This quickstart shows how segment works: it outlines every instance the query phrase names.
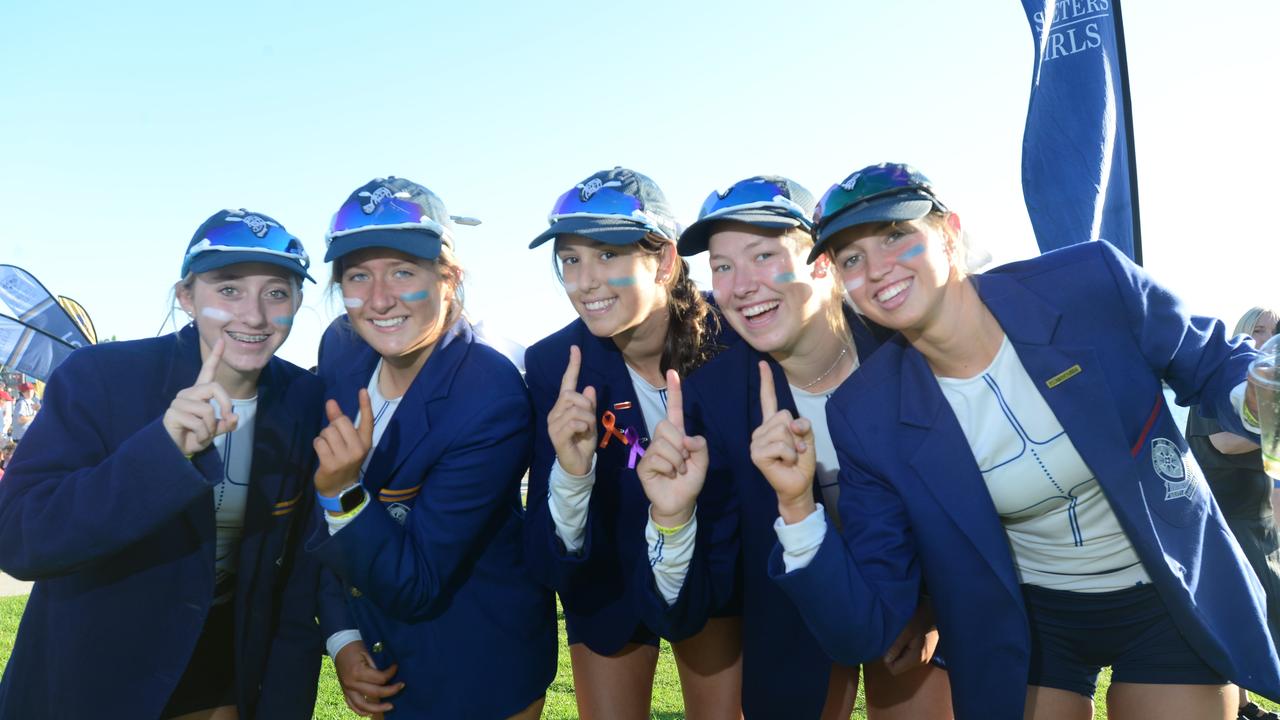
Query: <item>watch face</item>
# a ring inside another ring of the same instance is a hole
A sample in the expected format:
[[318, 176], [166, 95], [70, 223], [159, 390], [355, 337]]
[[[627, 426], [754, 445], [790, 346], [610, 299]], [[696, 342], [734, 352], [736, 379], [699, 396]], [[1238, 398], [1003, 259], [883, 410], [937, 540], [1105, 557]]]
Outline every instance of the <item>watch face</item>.
[[351, 512], [357, 508], [365, 498], [365, 491], [363, 487], [358, 485], [347, 490], [340, 497], [341, 507], [343, 513]]

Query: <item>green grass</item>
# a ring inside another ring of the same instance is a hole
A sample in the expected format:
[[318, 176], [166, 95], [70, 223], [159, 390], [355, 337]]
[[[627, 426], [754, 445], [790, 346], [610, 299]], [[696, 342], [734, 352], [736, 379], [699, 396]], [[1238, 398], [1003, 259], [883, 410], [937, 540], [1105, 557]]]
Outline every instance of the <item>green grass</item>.
[[[684, 717], [678, 677], [670, 646], [664, 641], [661, 647], [653, 694], [652, 718], [656, 720], [676, 720]], [[572, 685], [572, 675], [566, 643], [562, 614], [560, 620], [560, 633], [559, 666], [555, 680], [549, 689], [543, 717], [549, 720], [572, 720], [577, 717]], [[356, 716], [347, 709], [334, 674], [332, 663], [327, 657], [323, 663], [314, 717], [318, 720], [350, 720]], [[26, 596], [0, 598], [0, 671], [2, 671], [11, 653], [20, 617], [26, 604]], [[1096, 707], [1095, 720], [1107, 718], [1104, 700], [1110, 677], [1110, 670], [1104, 670], [1095, 702]], [[865, 720], [865, 703], [860, 691], [853, 716], [857, 720]], [[1258, 700], [1259, 704], [1270, 710], [1280, 710], [1280, 706]]]

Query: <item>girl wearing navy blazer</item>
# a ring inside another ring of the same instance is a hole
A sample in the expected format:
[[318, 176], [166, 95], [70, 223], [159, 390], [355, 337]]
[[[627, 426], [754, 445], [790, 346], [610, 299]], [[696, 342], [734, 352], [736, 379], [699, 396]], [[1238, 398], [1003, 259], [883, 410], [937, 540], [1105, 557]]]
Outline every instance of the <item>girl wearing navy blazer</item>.
[[964, 273], [959, 218], [942, 204], [925, 177], [905, 164], [866, 167], [831, 188], [819, 204], [815, 256], [824, 252], [837, 268], [851, 300], [871, 319], [902, 334], [881, 348], [831, 399], [826, 412], [840, 460], [840, 529], [825, 520], [796, 470], [812, 457], [796, 426], [756, 461], [776, 491], [783, 521], [769, 569], [835, 659], [851, 662], [879, 655], [912, 615], [924, 586], [932, 598], [959, 718], [1089, 718], [1099, 666], [1112, 666], [1107, 715], [1114, 718], [1232, 718], [1237, 711], [1224, 690], [1228, 680], [1272, 698], [1280, 695], [1280, 662], [1266, 628], [1262, 590], [1230, 532], [1164, 402], [1161, 381], [1233, 432], [1246, 433], [1239, 408], [1252, 347], [1226, 336], [1222, 322], [1189, 315], [1175, 297], [1105, 242], [1085, 242], [970, 277]]
[[309, 261], [300, 241], [267, 215], [237, 210], [219, 212], [202, 224], [188, 245], [175, 293], [193, 323], [176, 333], [154, 339], [104, 344], [77, 350], [52, 374], [41, 410], [0, 482], [0, 567], [13, 576], [35, 581], [0, 688], [0, 717], [74, 719], [89, 717], [214, 719], [311, 717], [322, 643], [314, 622], [318, 572], [298, 549], [311, 506], [312, 440], [318, 429], [322, 388], [311, 374], [273, 356], [290, 332]]
[[[729, 324], [743, 340], [715, 358], [683, 385], [683, 418], [677, 402], [640, 465], [639, 475], [654, 504], [654, 514], [675, 515], [675, 525], [690, 523], [680, 532], [665, 535], [652, 520], [648, 529], [657, 592], [650, 593], [651, 609], [674, 628], [689, 627], [724, 590], [742, 583], [744, 688], [743, 707], [747, 717], [849, 718], [858, 685], [858, 667], [832, 663], [791, 602], [767, 577], [766, 566], [779, 514], [776, 495], [753, 463], [755, 445], [767, 441], [779, 425], [795, 420], [808, 428], [807, 442], [820, 448], [816, 466], [806, 467], [812, 492], [835, 512], [837, 463], [822, 409], [831, 394], [881, 342], [870, 326], [845, 308], [842, 291], [825, 257], [808, 267], [805, 259], [812, 247], [812, 195], [798, 183], [780, 176], [755, 176], [707, 196], [696, 222], [681, 235], [678, 248], [683, 256], [709, 251], [715, 298]], [[951, 713], [946, 672], [928, 664], [938, 637], [922, 616], [880, 660], [865, 666], [868, 712], [870, 718], [950, 718]], [[738, 542], [701, 548], [696, 537], [695, 499], [701, 516], [710, 513], [709, 498], [719, 495], [736, 499]], [[778, 410], [761, 414], [762, 382]], [[724, 552], [741, 552], [741, 564], [714, 558]], [[740, 568], [741, 580], [717, 575], [716, 570]], [[691, 446], [706, 446], [685, 457]]]
[[[689, 277], [686, 263], [675, 255], [676, 223], [658, 186], [645, 176], [622, 167], [593, 174], [561, 196], [550, 213], [551, 226], [529, 245], [532, 249], [554, 238], [555, 267], [579, 319], [527, 349], [526, 376], [533, 396], [537, 431], [529, 481], [526, 541], [531, 561], [542, 581], [559, 592], [565, 615], [579, 713], [585, 718], [648, 718], [659, 636], [643, 622], [639, 600], [648, 572], [643, 530], [650, 506], [636, 479], [634, 469], [653, 428], [665, 412], [667, 367], [688, 373], [712, 354], [716, 339], [711, 310]], [[673, 646], [689, 718], [739, 718], [740, 624], [728, 599], [712, 620]]]
[[398, 177], [378, 178], [354, 191], [332, 219], [326, 260], [333, 261], [333, 280], [342, 292], [347, 322], [327, 334], [318, 370], [326, 386], [328, 425], [314, 441], [320, 465], [314, 481], [326, 522], [307, 545], [340, 580], [344, 606], [327, 593], [320, 620], [349, 705], [358, 713], [417, 718], [537, 718], [556, 669], [556, 629], [553, 596], [531, 579], [523, 559], [520, 482], [530, 460], [532, 419], [528, 393], [515, 367], [497, 351], [480, 342], [462, 313], [462, 269], [453, 254], [453, 224], [441, 200], [425, 187]]

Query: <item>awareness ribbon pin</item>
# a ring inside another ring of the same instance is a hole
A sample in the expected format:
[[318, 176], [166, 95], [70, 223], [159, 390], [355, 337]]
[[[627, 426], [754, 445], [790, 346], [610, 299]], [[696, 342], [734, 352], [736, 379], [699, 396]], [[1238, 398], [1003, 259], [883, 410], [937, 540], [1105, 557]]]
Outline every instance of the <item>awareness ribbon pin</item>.
[[615, 415], [610, 411], [605, 411], [602, 416], [601, 422], [605, 429], [605, 433], [599, 444], [599, 448], [603, 449], [607, 446], [612, 437], [616, 437], [623, 442], [624, 445], [629, 443], [627, 437], [615, 428], [616, 419]]
[[625, 430], [624, 437], [624, 442], [630, 445], [630, 452], [627, 467], [630, 469], [634, 469], [640, 457], [644, 456], [645, 452], [644, 448], [640, 446], [639, 435], [635, 429], [630, 427]]

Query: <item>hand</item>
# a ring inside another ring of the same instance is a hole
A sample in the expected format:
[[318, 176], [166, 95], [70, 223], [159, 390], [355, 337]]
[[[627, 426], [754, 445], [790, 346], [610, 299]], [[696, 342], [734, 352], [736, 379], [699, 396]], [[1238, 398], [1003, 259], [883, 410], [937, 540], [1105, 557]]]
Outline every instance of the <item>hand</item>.
[[336, 401], [331, 399], [326, 402], [326, 412], [329, 424], [313, 442], [319, 463], [314, 480], [316, 492], [326, 496], [336, 496], [340, 491], [358, 482], [360, 469], [372, 446], [373, 416], [368, 390], [361, 388], [358, 393], [359, 409], [359, 422], [356, 426], [344, 415]]
[[349, 708], [358, 715], [365, 717], [393, 710], [394, 705], [381, 699], [399, 693], [406, 685], [402, 682], [390, 684], [399, 667], [393, 664], [385, 670], [378, 670], [362, 641], [353, 641], [344, 646], [334, 659], [335, 670], [346, 702]]
[[637, 474], [652, 505], [651, 516], [655, 524], [665, 527], [678, 527], [690, 522], [697, 497], [703, 485], [709, 462], [706, 439], [700, 436], [690, 437], [685, 435], [682, 393], [679, 375], [675, 370], [667, 370], [667, 417], [658, 424], [649, 446], [637, 467]]
[[922, 598], [913, 616], [906, 626], [886, 652], [883, 658], [884, 664], [891, 674], [899, 675], [930, 662], [938, 643], [939, 635], [934, 623], [932, 608], [928, 600]]
[[805, 419], [794, 419], [788, 410], [778, 410], [772, 372], [767, 362], [760, 361], [762, 424], [753, 432], [750, 450], [752, 461], [773, 488], [778, 498], [779, 512], [786, 524], [793, 524], [812, 514], [816, 507], [813, 497], [813, 480], [816, 469], [816, 451], [811, 423]]
[[[214, 380], [224, 349], [224, 340], [220, 337], [204, 361], [193, 385], [177, 393], [162, 419], [162, 424], [177, 447], [183, 454], [191, 456], [207, 448], [216, 436], [233, 431], [239, 420], [232, 410], [231, 400], [226, 390]], [[211, 400], [218, 404], [221, 413], [215, 414]]]
[[594, 387], [587, 386], [581, 394], [576, 391], [581, 361], [581, 350], [575, 345], [570, 348], [568, 365], [562, 379], [558, 398], [547, 419], [549, 435], [561, 467], [571, 475], [585, 475], [590, 470], [597, 442], [595, 411], [596, 407], [596, 397]]

